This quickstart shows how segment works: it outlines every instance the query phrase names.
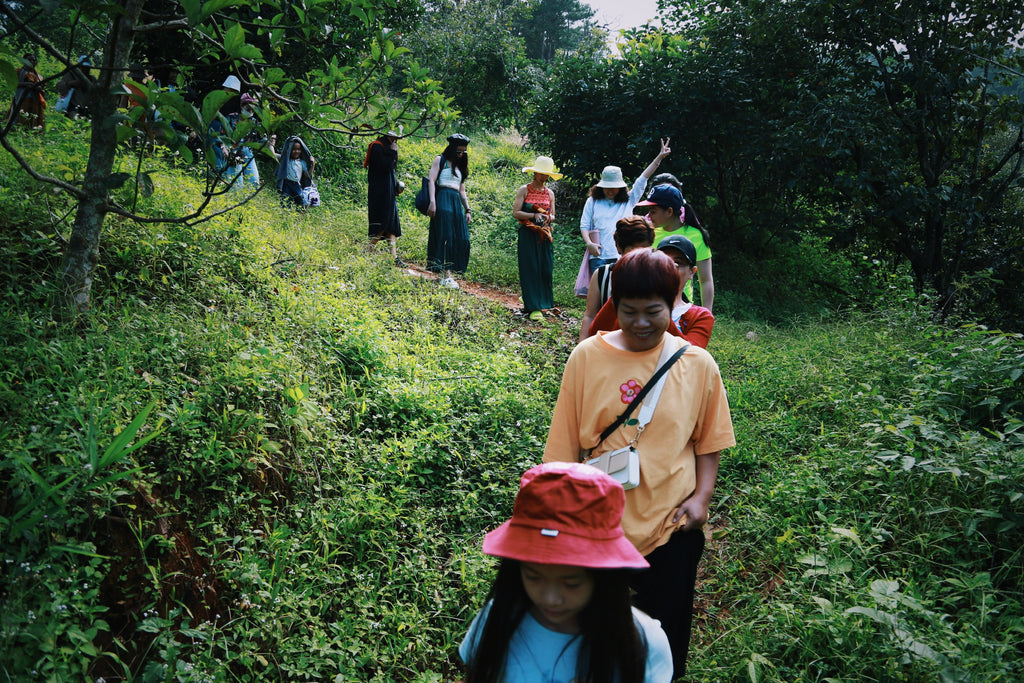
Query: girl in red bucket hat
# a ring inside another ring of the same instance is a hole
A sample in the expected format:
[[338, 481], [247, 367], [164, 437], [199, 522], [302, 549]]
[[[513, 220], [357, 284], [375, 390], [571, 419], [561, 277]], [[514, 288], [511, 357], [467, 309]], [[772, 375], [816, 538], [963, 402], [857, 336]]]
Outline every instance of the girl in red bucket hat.
[[649, 564], [624, 535], [621, 524], [625, 496], [621, 484], [588, 464], [548, 463], [531, 468], [523, 475], [511, 518], [484, 537], [483, 552], [502, 559], [484, 608], [474, 619], [458, 651], [468, 668], [467, 683], [533, 683], [537, 681], [605, 683], [666, 683], [671, 680], [672, 666], [668, 641], [658, 622], [631, 606], [629, 588], [630, 570], [646, 568]]

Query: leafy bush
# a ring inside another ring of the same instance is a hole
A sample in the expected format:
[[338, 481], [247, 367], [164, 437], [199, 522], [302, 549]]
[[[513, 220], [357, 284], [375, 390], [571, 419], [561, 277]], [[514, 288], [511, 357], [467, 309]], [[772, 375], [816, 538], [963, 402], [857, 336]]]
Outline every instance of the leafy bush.
[[[0, 207], [19, 222], [0, 232], [4, 279], [0, 335], [0, 536], [4, 550], [0, 599], [0, 671], [12, 679], [439, 681], [459, 677], [456, 647], [490, 583], [494, 563], [479, 552], [480, 537], [508, 515], [521, 471], [539, 460], [562, 368], [575, 340], [574, 326], [530, 326], [495, 304], [400, 274], [382, 254], [365, 253], [363, 210], [327, 193], [320, 211], [281, 210], [272, 196], [197, 226], [109, 223], [97, 275], [98, 308], [84, 325], [71, 329], [52, 320], [48, 303], [66, 224], [20, 197], [38, 191], [23, 179], [5, 188]], [[725, 377], [740, 443], [723, 458], [689, 675], [693, 680], [1014, 680], [1024, 674], [1018, 643], [1024, 628], [1022, 499], [1022, 338], [975, 327], [940, 330], [916, 307], [879, 300], [869, 320], [856, 310], [808, 314], [776, 326], [740, 304], [720, 275], [723, 306], [711, 344]], [[491, 212], [474, 225], [473, 273], [491, 282], [515, 283], [503, 210], [533, 153], [475, 134], [471, 200]], [[555, 250], [560, 303], [569, 298], [579, 257], [568, 218]], [[402, 169], [429, 159], [437, 144], [403, 141]], [[425, 221], [410, 221], [400, 244], [404, 254], [424, 249]], [[166, 169], [155, 176], [190, 188], [192, 171]], [[795, 268], [814, 248], [807, 244], [780, 251]], [[837, 264], [825, 259], [806, 268], [822, 277]], [[74, 146], [55, 136], [56, 150]], [[855, 282], [858, 268], [840, 269]]]

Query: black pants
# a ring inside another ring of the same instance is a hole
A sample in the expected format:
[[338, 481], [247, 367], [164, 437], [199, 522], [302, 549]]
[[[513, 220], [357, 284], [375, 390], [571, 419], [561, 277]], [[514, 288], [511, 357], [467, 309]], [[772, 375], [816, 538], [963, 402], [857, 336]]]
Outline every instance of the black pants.
[[699, 529], [692, 531], [676, 531], [666, 544], [659, 547], [646, 556], [651, 568], [637, 572], [631, 583], [635, 591], [634, 605], [660, 622], [668, 638], [672, 652], [675, 678], [685, 675], [692, 621], [697, 567], [705, 545], [704, 531]]

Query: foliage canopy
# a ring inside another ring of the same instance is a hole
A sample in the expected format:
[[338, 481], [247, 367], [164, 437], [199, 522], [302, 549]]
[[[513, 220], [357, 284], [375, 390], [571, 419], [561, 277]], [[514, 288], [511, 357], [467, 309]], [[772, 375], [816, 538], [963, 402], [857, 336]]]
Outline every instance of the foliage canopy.
[[[934, 295], [939, 311], [1020, 327], [1024, 310], [1015, 292], [1024, 276], [1021, 189], [1024, 176], [1024, 123], [1021, 91], [1024, 57], [1019, 45], [1024, 7], [995, 0], [950, 3], [919, 0], [882, 4], [799, 0], [795, 2], [664, 2], [667, 29], [631, 32], [621, 46], [622, 58], [601, 63], [575, 58], [557, 65], [530, 127], [576, 173], [592, 176], [607, 162], [635, 168], [643, 157], [636, 147], [669, 134], [685, 161], [678, 168], [692, 201], [705, 206], [718, 246], [760, 257], [769, 256], [771, 241], [800, 239], [806, 233], [828, 237], [841, 249], [855, 244], [866, 254], [910, 267], [916, 290]], [[1004, 303], [1000, 311], [990, 307], [993, 299]]]

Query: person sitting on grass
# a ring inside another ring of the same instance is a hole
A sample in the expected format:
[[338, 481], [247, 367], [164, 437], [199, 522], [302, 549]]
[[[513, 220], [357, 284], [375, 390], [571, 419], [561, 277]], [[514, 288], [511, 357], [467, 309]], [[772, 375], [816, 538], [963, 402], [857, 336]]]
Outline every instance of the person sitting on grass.
[[277, 188], [284, 201], [290, 201], [297, 206], [302, 207], [310, 205], [307, 195], [306, 188], [313, 187], [312, 175], [315, 168], [315, 160], [300, 137], [292, 136], [285, 140], [279, 160], [279, 164], [276, 175]]
[[625, 497], [622, 486], [608, 475], [589, 465], [574, 463], [551, 463], [535, 466], [523, 475], [511, 518], [484, 537], [483, 552], [502, 558], [484, 607], [474, 619], [458, 651], [468, 668], [466, 683], [572, 683], [668, 683], [671, 679], [671, 655], [667, 638], [657, 622], [630, 604], [629, 574], [648, 565], [626, 538], [620, 525]]

